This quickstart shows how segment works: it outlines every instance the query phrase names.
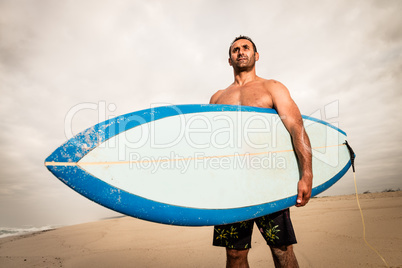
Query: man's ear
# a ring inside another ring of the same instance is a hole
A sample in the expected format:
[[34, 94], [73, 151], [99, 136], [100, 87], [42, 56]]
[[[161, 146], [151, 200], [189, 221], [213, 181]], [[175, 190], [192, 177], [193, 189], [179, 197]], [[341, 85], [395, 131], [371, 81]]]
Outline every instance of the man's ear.
[[259, 59], [259, 53], [257, 52], [255, 52], [255, 61], [258, 61]]
[[230, 57], [228, 60], [229, 65], [232, 66], [232, 62]]

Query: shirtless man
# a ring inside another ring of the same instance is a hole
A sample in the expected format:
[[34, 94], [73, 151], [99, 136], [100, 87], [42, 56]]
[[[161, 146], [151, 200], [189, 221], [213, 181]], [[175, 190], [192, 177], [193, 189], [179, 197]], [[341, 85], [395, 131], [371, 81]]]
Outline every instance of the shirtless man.
[[[210, 104], [222, 104], [239, 105], [272, 108], [277, 111], [283, 123], [290, 134], [301, 169], [301, 178], [298, 183], [298, 194], [295, 206], [300, 207], [306, 205], [310, 198], [312, 185], [312, 166], [310, 141], [305, 131], [299, 109], [291, 97], [287, 88], [279, 82], [274, 80], [267, 80], [256, 76], [255, 63], [260, 58], [255, 45], [249, 37], [241, 36], [235, 39], [229, 49], [229, 63], [234, 69], [234, 81], [227, 89], [217, 91], [211, 98]], [[255, 222], [271, 249], [275, 267], [299, 267], [291, 245], [296, 243], [295, 237], [288, 210], [286, 210], [253, 220], [230, 225], [214, 226], [214, 245], [226, 247], [227, 259], [227, 267], [249, 267], [247, 257], [250, 246], [252, 229]], [[222, 242], [222, 235], [218, 241], [218, 235], [230, 230], [236, 228], [237, 234]], [[268, 233], [272, 236], [263, 235]]]

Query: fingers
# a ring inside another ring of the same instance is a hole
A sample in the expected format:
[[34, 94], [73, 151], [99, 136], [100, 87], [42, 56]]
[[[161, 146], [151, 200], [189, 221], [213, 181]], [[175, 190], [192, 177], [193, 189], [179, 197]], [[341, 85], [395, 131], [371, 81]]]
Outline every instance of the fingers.
[[306, 181], [300, 180], [298, 184], [298, 193], [296, 203], [296, 207], [300, 207], [305, 206], [308, 202], [311, 196], [311, 184], [304, 182]]
[[304, 199], [297, 199], [296, 206], [296, 207], [300, 207], [305, 206], [308, 202], [308, 200]]
[[302, 206], [303, 198], [302, 194], [303, 193], [299, 192], [297, 197], [296, 204], [297, 207]]
[[310, 198], [310, 196], [308, 192], [299, 191], [296, 202], [296, 207], [300, 207], [305, 206], [308, 202]]

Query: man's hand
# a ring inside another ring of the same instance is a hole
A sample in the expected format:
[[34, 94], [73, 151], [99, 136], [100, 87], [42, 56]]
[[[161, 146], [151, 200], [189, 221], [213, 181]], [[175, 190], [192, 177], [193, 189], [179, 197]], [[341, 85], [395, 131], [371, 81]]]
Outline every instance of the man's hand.
[[298, 183], [298, 194], [296, 203], [296, 207], [300, 207], [305, 206], [308, 202], [311, 196], [312, 183], [312, 179], [303, 177]]

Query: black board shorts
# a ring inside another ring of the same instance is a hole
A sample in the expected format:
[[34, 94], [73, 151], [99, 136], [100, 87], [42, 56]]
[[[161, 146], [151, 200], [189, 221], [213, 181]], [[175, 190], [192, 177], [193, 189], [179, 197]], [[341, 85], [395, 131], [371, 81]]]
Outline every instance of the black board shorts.
[[289, 208], [281, 211], [254, 219], [226, 225], [219, 225], [214, 227], [213, 246], [219, 246], [238, 250], [251, 248], [251, 239], [254, 223], [255, 222], [260, 232], [269, 246], [275, 246], [273, 247], [296, 244], [297, 242], [292, 224], [291, 222]]

